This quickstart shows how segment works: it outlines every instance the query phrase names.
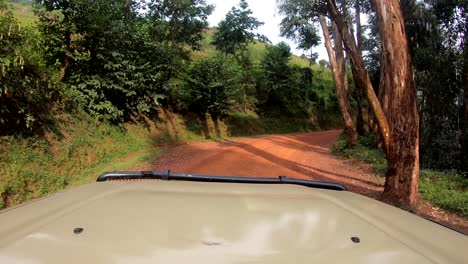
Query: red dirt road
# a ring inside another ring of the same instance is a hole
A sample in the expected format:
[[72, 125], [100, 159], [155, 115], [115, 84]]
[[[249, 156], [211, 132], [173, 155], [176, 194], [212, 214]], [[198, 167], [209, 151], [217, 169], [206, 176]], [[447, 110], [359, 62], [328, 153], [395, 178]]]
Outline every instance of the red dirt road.
[[149, 170], [169, 169], [176, 172], [241, 176], [276, 177], [282, 175], [295, 178], [339, 182], [344, 184], [352, 191], [356, 191], [360, 193], [364, 191], [369, 194], [376, 194], [382, 190], [382, 179], [373, 175], [352, 167], [342, 160], [338, 159], [331, 154], [331, 147], [341, 131], [336, 130], [332, 131], [316, 132], [302, 134], [265, 136], [256, 138], [185, 144], [171, 148], [151, 164], [147, 164], [138, 169]]
[[[331, 154], [331, 147], [341, 132], [340, 130], [314, 132], [302, 134], [265, 136], [256, 138], [229, 140], [217, 142], [188, 143], [171, 147], [164, 153], [151, 163], [138, 166], [136, 170], [156, 170], [169, 169], [176, 172], [238, 176], [276, 177], [282, 175], [295, 178], [336, 182], [343, 184], [350, 190], [374, 198], [378, 198], [383, 188], [384, 179], [373, 174], [368, 167], [360, 163], [342, 160]], [[468, 221], [454, 214], [448, 213], [423, 201], [421, 208], [418, 208], [418, 214], [431, 218], [462, 231], [468, 233]]]

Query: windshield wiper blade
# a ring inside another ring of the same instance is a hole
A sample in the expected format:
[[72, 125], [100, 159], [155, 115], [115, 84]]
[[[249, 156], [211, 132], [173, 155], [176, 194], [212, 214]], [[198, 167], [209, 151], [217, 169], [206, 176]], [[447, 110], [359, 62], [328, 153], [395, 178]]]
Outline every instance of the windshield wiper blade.
[[266, 184], [291, 184], [304, 186], [314, 188], [342, 191], [348, 191], [344, 185], [338, 183], [318, 181], [306, 180], [291, 178], [284, 176], [280, 176], [276, 178], [245, 177], [239, 176], [228, 176], [210, 175], [196, 174], [174, 173], [169, 170], [165, 170], [163, 171], [134, 171], [112, 172], [108, 172], [104, 173], [97, 178], [97, 182], [102, 182], [116, 180], [135, 180], [142, 179], [188, 181], [207, 182], [230, 183]]

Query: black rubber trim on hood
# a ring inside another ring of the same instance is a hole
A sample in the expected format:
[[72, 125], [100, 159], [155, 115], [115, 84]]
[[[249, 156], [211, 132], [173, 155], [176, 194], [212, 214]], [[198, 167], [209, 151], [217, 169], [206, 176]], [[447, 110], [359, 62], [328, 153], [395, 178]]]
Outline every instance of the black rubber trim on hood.
[[347, 191], [346, 187], [341, 184], [336, 183], [289, 178], [285, 176], [280, 176], [276, 178], [267, 178], [249, 177], [231, 176], [209, 175], [196, 174], [174, 173], [170, 172], [170, 170], [165, 170], [163, 171], [136, 171], [114, 172], [108, 172], [104, 173], [97, 178], [97, 182], [103, 182], [111, 180], [136, 180], [145, 179], [164, 180], [187, 181], [207, 182], [230, 183], [264, 184], [291, 184], [304, 186], [314, 188], [333, 190], [340, 191]]

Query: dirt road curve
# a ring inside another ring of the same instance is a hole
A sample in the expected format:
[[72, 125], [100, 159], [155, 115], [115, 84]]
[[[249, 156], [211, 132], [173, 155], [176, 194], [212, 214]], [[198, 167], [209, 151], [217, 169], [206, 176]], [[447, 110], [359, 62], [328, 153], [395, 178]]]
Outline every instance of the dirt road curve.
[[[171, 147], [156, 160], [151, 163], [138, 166], [135, 170], [156, 170], [169, 169], [174, 172], [227, 175], [232, 176], [245, 176], [274, 177], [282, 175], [290, 177], [305, 179], [336, 182], [344, 184], [350, 190], [374, 198], [378, 198], [383, 188], [384, 179], [373, 174], [368, 167], [362, 164], [339, 159], [331, 154], [331, 147], [341, 132], [339, 130], [289, 135], [276, 135], [245, 139], [227, 140], [219, 142], [211, 142], [180, 144]], [[418, 214], [431, 218], [462, 231], [468, 233], [468, 221], [454, 214], [448, 213], [440, 209], [433, 207], [428, 202], [423, 202]]]
[[334, 157], [330, 152], [331, 147], [341, 131], [333, 131], [315, 132], [303, 134], [266, 136], [264, 137], [216, 142], [193, 143], [175, 146], [161, 156], [152, 164], [148, 164], [141, 169], [153, 170], [166, 169], [176, 172], [226, 175], [235, 176], [247, 176], [274, 177], [282, 175], [297, 178], [339, 182], [344, 184], [352, 191], [365, 192], [372, 194], [382, 190], [382, 179], [373, 175], [352, 167], [345, 162]]

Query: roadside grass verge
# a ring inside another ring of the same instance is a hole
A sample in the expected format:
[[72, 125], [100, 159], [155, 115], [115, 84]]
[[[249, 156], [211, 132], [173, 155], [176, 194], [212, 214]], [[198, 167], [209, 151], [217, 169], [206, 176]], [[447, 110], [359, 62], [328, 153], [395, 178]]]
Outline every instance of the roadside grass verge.
[[[433, 204], [442, 208], [459, 213], [465, 217], [468, 217], [468, 178], [453, 171], [449, 171], [445, 172], [422, 169], [420, 171], [420, 180], [419, 191], [422, 196]], [[360, 137], [357, 145], [351, 149], [346, 146], [346, 137], [342, 134], [334, 145], [333, 150], [334, 154], [350, 159], [362, 161], [370, 165], [375, 173], [384, 178], [387, 166], [385, 155], [382, 150], [375, 147], [375, 140], [373, 136]]]
[[[32, 138], [23, 138], [11, 136], [0, 138], [0, 209], [40, 197], [65, 189], [65, 188], [94, 181], [102, 172], [114, 170], [125, 170], [146, 159], [154, 158], [159, 152], [151, 148], [151, 144], [148, 140], [150, 134], [144, 128], [133, 125], [125, 127], [116, 127], [105, 123], [99, 122], [84, 114], [77, 117], [61, 116], [62, 123], [67, 125], [61, 126], [57, 134], [49, 132], [44, 136]], [[130, 158], [124, 158], [131, 154], [136, 153]]]
[[228, 136], [239, 137], [266, 134], [279, 134], [303, 132], [307, 132], [321, 130], [317, 120], [314, 119], [281, 117], [260, 117], [251, 113], [229, 112], [225, 121], [227, 128]]

